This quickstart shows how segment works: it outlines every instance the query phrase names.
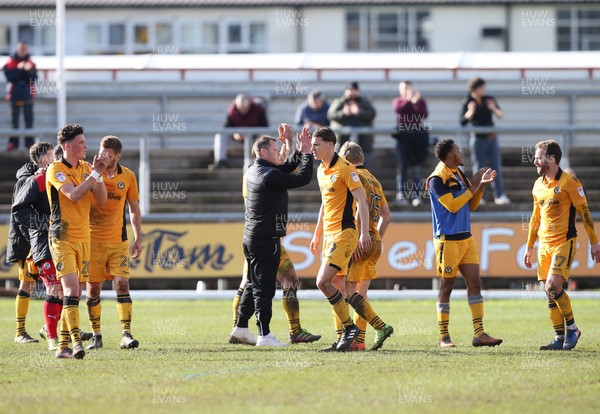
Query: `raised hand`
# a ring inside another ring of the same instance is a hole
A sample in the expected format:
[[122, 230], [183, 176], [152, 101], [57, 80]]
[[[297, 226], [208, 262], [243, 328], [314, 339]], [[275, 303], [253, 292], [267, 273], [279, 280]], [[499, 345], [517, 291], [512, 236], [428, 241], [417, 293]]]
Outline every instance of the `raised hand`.
[[310, 154], [312, 149], [312, 136], [309, 128], [305, 126], [300, 133], [297, 134], [297, 149], [303, 154]]
[[488, 168], [484, 173], [481, 179], [481, 183], [483, 184], [487, 184], [492, 182], [493, 181], [494, 181], [497, 176], [497, 172], [496, 171], [491, 169], [492, 168]]
[[109, 161], [108, 153], [104, 152], [102, 152], [97, 155], [94, 156], [92, 166], [93, 170], [99, 172], [97, 173], [102, 174], [106, 169], [108, 165]]
[[292, 131], [292, 126], [288, 124], [283, 123], [281, 124], [280, 124], [278, 129], [280, 142], [281, 141], [283, 142], [286, 141], [290, 142], [293, 138]]

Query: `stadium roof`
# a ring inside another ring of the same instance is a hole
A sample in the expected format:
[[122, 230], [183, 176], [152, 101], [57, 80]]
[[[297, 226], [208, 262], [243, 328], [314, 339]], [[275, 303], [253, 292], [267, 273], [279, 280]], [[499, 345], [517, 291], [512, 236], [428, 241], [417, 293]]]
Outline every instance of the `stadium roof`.
[[[597, 0], [66, 0], [67, 7], [80, 8], [99, 8], [108, 7], [112, 8], [135, 7], [146, 7], [150, 8], [161, 7], [237, 7], [260, 6], [287, 6], [291, 7], [302, 6], [319, 6], [384, 5], [480, 5], [485, 4], [492, 5], [515, 4], [560, 4], [567, 5], [575, 3], [597, 3]], [[0, 8], [30, 8], [35, 7], [54, 8], [57, 0], [2, 0], [0, 4]]]

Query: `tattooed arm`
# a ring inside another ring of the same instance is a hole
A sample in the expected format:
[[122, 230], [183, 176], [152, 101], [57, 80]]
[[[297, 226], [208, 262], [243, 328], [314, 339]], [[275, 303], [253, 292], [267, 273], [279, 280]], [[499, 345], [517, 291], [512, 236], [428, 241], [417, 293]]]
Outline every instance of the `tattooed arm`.
[[596, 232], [591, 214], [587, 203], [583, 203], [575, 207], [583, 219], [584, 226], [589, 238], [591, 246], [591, 255], [594, 260], [598, 263], [600, 263], [600, 243], [598, 243], [598, 238]]

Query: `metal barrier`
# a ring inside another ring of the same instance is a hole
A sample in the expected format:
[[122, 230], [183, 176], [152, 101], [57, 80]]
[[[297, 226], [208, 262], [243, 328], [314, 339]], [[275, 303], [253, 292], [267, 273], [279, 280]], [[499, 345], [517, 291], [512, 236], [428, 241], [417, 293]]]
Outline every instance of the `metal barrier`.
[[[437, 125], [428, 131], [433, 135], [451, 135], [457, 139], [462, 138], [462, 146], [468, 145], [469, 135], [475, 133], [545, 133], [560, 134], [559, 141], [563, 150], [562, 166], [569, 167], [569, 152], [573, 142], [573, 134], [578, 132], [589, 133], [600, 133], [600, 125], [579, 126], [569, 125], [550, 126], [544, 125], [515, 126], [475, 127], [463, 127], [452, 125]], [[110, 133], [119, 136], [139, 136], [140, 163], [139, 169], [140, 206], [143, 217], [150, 215], [150, 179], [151, 169], [149, 159], [149, 151], [147, 140], [149, 136], [158, 136], [165, 133], [136, 128], [111, 127]], [[187, 132], [191, 134], [206, 135], [222, 134], [231, 135], [236, 132], [248, 136], [265, 134], [270, 136], [275, 132], [275, 128], [237, 128], [208, 127], [204, 128], [188, 128]], [[394, 128], [368, 127], [345, 127], [335, 131], [341, 134], [350, 136], [351, 141], [358, 142], [358, 134], [390, 135], [397, 132]], [[4, 128], [0, 130], [0, 137], [6, 137], [18, 135], [31, 135], [35, 136], [55, 134], [55, 130], [47, 128], [43, 129], [16, 130]], [[251, 152], [252, 140], [246, 140], [244, 144], [244, 167], [252, 164], [252, 156]], [[107, 130], [91, 129], [86, 129], [87, 134], [104, 134]]]

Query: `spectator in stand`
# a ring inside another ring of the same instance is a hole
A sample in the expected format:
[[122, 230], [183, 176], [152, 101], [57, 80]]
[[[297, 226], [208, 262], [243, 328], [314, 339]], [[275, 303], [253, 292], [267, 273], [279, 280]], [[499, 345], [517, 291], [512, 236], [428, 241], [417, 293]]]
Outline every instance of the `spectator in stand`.
[[[497, 134], [493, 133], [471, 134], [470, 146], [472, 165], [472, 170], [474, 174], [484, 166], [488, 166], [497, 172], [497, 177], [493, 183], [495, 203], [499, 205], [507, 205], [511, 203], [510, 199], [506, 195], [504, 191], [501, 154], [498, 143]], [[485, 94], [485, 81], [478, 77], [468, 81], [469, 93], [463, 103], [460, 120], [462, 126], [464, 126], [469, 123], [475, 127], [494, 126], [493, 115], [501, 119], [504, 114], [494, 97]], [[482, 204], [484, 200], [482, 197]]]
[[[419, 164], [426, 158], [429, 142], [429, 130], [424, 121], [428, 116], [428, 111], [426, 101], [422, 99], [419, 91], [414, 87], [410, 81], [401, 81], [399, 85], [399, 96], [393, 100], [393, 107], [396, 114], [398, 132], [393, 136], [396, 140], [396, 158], [397, 162], [396, 177], [397, 192], [396, 197], [396, 205], [408, 205], [408, 200], [412, 198], [412, 204], [416, 207], [420, 205], [422, 201], [418, 191], [421, 179]], [[409, 183], [409, 172], [411, 182]]]
[[[12, 122], [12, 129], [19, 129], [19, 120], [21, 111], [23, 111], [26, 129], [33, 129], [33, 100], [35, 96], [35, 87], [34, 83], [37, 78], [36, 66], [30, 58], [28, 46], [27, 42], [20, 42], [17, 47], [15, 53], [9, 59], [3, 68], [4, 73], [8, 82], [6, 100], [11, 102]], [[19, 147], [19, 136], [13, 136], [9, 138], [7, 150], [12, 151]], [[25, 147], [30, 148], [34, 143], [34, 137], [28, 135], [25, 139]]]
[[330, 105], [325, 99], [321, 92], [316, 90], [310, 92], [305, 102], [296, 110], [295, 123], [299, 128], [307, 127], [312, 131], [324, 126], [329, 126], [329, 120], [327, 115]]
[[[261, 102], [257, 99], [248, 97], [243, 94], [238, 94], [233, 102], [227, 110], [227, 118], [224, 127], [267, 127], [268, 123], [265, 110]], [[246, 138], [243, 134], [235, 133], [231, 136], [222, 134], [216, 134], [214, 140], [214, 163], [208, 166], [209, 169], [228, 168], [227, 155], [227, 150], [230, 143], [233, 140], [237, 142], [243, 142]]]
[[[343, 127], [372, 127], [376, 112], [370, 101], [362, 97], [357, 82], [353, 82], [346, 86], [343, 96], [334, 100], [331, 105], [328, 111], [328, 117], [332, 129], [337, 129]], [[358, 137], [358, 143], [361, 147], [365, 157], [365, 165], [366, 167], [373, 150], [374, 135], [370, 134], [360, 134]], [[341, 135], [336, 132], [337, 142], [336, 149], [339, 149], [344, 143], [350, 139], [350, 135]]]

